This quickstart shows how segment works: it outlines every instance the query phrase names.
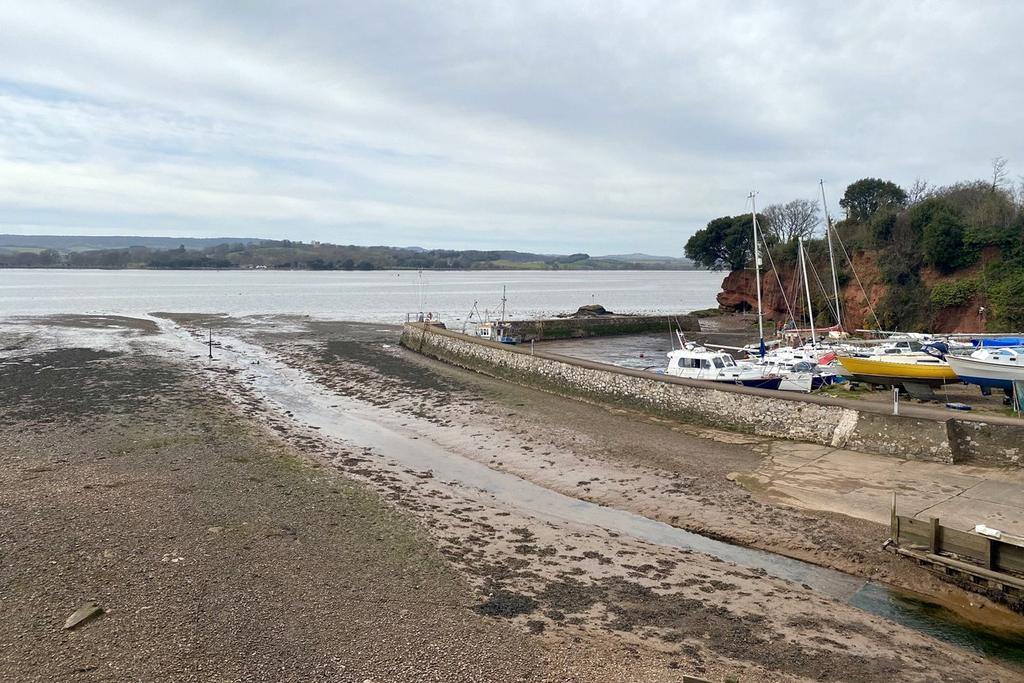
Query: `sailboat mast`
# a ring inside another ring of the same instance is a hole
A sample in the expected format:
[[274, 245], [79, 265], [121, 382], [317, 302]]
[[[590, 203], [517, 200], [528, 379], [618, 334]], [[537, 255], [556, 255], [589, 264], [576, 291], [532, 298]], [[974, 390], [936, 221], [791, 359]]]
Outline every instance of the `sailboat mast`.
[[807, 311], [809, 319], [812, 339], [812, 343], [817, 344], [816, 333], [814, 323], [814, 315], [811, 300], [809, 281], [807, 276], [806, 261], [802, 238], [798, 238], [799, 253], [800, 263], [803, 275], [807, 305]]
[[826, 222], [826, 231], [833, 285], [836, 317], [838, 325], [842, 328], [841, 306], [835, 262], [832, 243], [832, 223], [825, 198], [823, 179], [819, 181], [821, 191], [822, 201]]
[[501, 323], [503, 324], [505, 320], [506, 298], [506, 286], [503, 285], [503, 294], [501, 302], [502, 303], [501, 314]]
[[759, 338], [763, 344], [764, 336], [762, 300], [760, 272], [760, 259], [759, 248], [758, 227], [756, 215], [756, 192], [752, 191], [749, 196], [752, 208], [753, 250], [753, 255], [755, 266], [756, 288], [757, 296], [758, 316]]

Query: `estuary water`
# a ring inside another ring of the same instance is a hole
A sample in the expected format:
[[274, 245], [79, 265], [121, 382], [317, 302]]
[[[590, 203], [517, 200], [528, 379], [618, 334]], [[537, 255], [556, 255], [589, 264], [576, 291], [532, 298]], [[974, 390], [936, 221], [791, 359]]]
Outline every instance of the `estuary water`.
[[403, 322], [407, 313], [429, 310], [454, 323], [464, 319], [476, 302], [481, 313], [500, 308], [503, 286], [507, 293], [507, 317], [530, 318], [575, 311], [580, 305], [598, 303], [615, 312], [656, 314], [683, 313], [714, 306], [723, 274], [704, 271], [427, 271], [205, 271], [0, 269], [0, 317], [57, 314], [111, 314], [135, 316], [157, 311], [220, 313], [235, 315], [266, 314], [304, 314], [319, 318], [392, 323]]

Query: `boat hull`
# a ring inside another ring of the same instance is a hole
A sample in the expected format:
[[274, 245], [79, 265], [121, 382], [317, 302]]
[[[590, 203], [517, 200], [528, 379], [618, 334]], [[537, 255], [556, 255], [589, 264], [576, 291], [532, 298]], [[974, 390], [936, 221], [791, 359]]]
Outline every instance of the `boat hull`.
[[759, 388], [774, 390], [778, 390], [782, 381], [780, 377], [773, 377], [771, 378], [737, 379], [725, 379], [711, 380], [718, 383], [733, 385], [741, 385], [746, 387]]
[[870, 358], [860, 358], [840, 355], [839, 360], [846, 371], [845, 375], [866, 383], [884, 385], [898, 385], [907, 382], [938, 386], [962, 381], [949, 365], [928, 365], [875, 360]]
[[1024, 381], [1024, 367], [1009, 366], [1003, 363], [997, 363], [966, 357], [947, 357], [947, 361], [962, 381], [984, 387], [990, 387], [1002, 389], [1006, 391], [1012, 391], [1014, 381]]

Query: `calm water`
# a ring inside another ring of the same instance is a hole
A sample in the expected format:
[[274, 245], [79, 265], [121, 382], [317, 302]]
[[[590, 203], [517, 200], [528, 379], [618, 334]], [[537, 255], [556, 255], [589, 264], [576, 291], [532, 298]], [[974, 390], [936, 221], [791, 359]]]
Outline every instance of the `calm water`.
[[410, 312], [421, 310], [439, 312], [444, 320], [460, 321], [477, 301], [480, 311], [499, 308], [503, 285], [507, 287], [509, 317], [536, 317], [572, 311], [584, 304], [598, 303], [615, 312], [652, 313], [682, 313], [714, 306], [723, 274], [700, 271], [639, 271], [585, 272], [524, 271], [478, 272], [392, 271], [354, 272], [267, 271], [33, 270], [0, 269], [0, 316], [64, 313], [94, 313], [136, 315], [157, 311], [226, 313], [237, 315], [264, 313], [301, 313], [318, 317], [374, 322], [399, 322]]

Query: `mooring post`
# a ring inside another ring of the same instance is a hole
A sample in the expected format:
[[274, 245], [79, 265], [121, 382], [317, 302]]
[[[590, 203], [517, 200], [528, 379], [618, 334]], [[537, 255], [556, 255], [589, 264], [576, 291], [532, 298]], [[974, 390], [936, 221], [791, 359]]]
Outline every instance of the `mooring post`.
[[891, 511], [891, 518], [890, 520], [891, 530], [890, 530], [892, 541], [898, 545], [899, 543], [899, 531], [896, 502], [896, 493], [894, 490], [892, 494]]
[[531, 344], [531, 355], [534, 355], [534, 346], [535, 340], [533, 339], [532, 338], [530, 342]]
[[893, 415], [899, 415], [899, 387], [894, 385], [893, 390]]
[[209, 333], [208, 346], [209, 349], [208, 356], [209, 359], [213, 359], [212, 350], [212, 325], [208, 329]]
[[938, 554], [940, 549], [940, 529], [939, 518], [935, 517], [930, 517], [929, 551], [933, 554]]

